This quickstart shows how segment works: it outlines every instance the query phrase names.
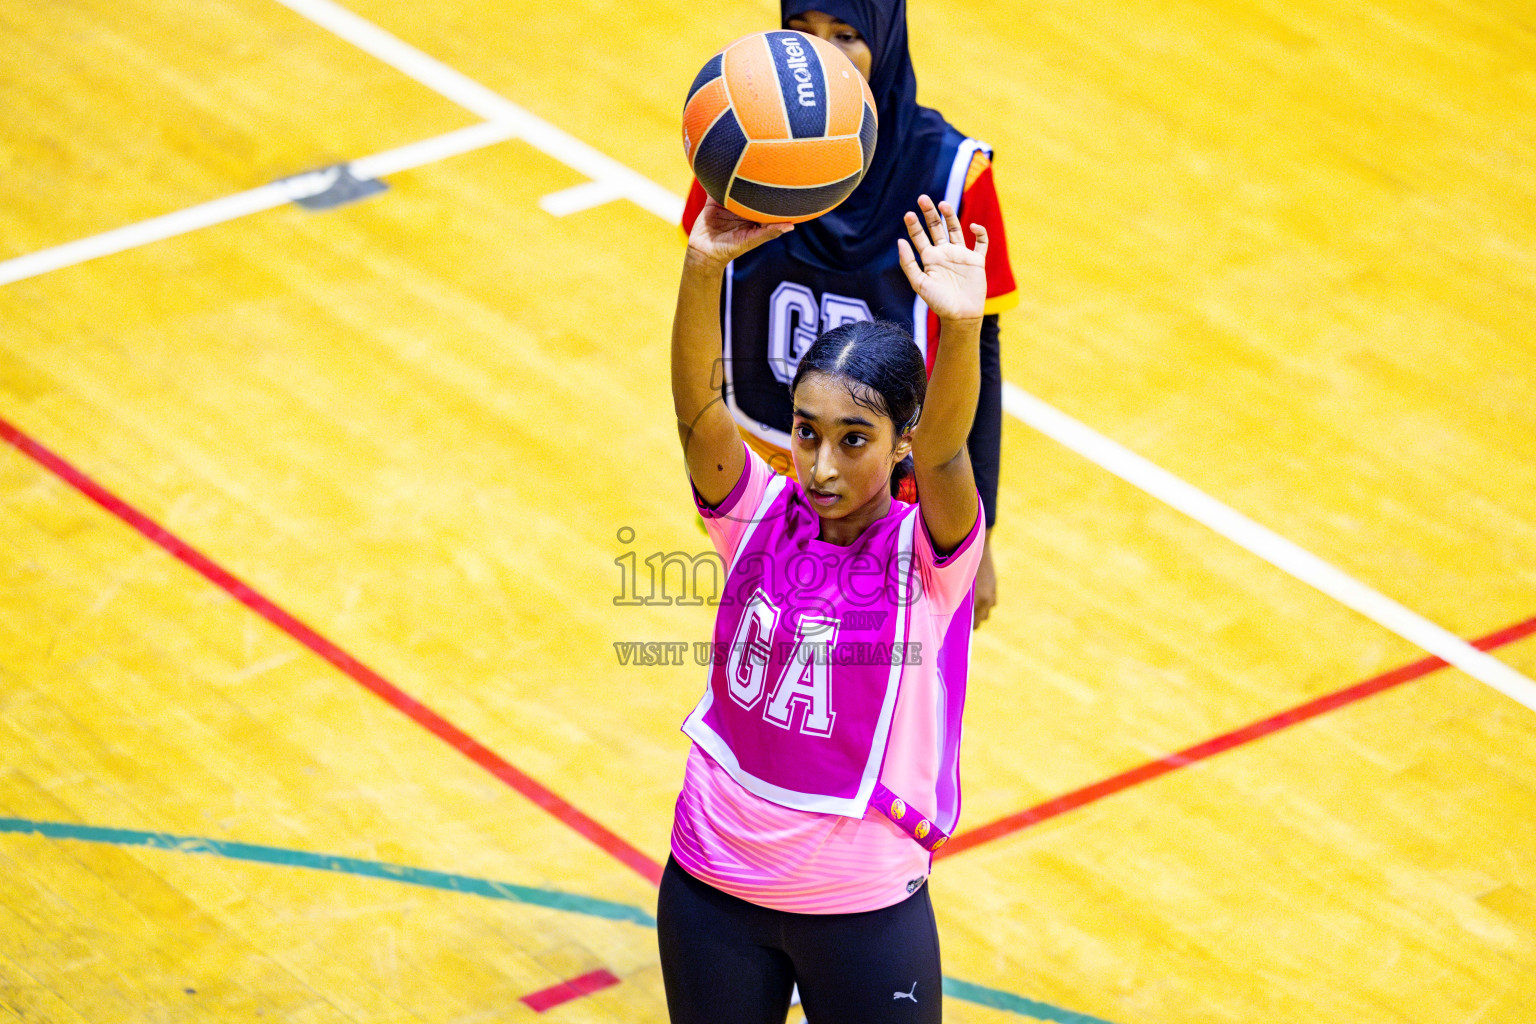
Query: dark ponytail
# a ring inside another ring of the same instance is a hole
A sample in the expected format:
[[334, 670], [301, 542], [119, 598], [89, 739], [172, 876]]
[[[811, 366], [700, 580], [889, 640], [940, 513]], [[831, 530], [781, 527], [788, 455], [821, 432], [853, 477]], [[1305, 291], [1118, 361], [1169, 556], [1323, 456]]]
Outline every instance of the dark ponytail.
[[[849, 321], [820, 335], [800, 361], [791, 385], [791, 395], [808, 374], [819, 374], [842, 380], [855, 403], [889, 419], [894, 427], [893, 445], [919, 422], [926, 394], [927, 378], [925, 362], [910, 333], [903, 326], [887, 321]], [[897, 466], [890, 483], [894, 494], [902, 477], [912, 474], [910, 455]]]
[[[890, 492], [893, 497], [902, 497], [902, 485], [907, 479], [915, 477], [915, 470], [912, 457], [909, 453], [893, 469], [890, 481]], [[914, 499], [904, 498], [911, 504]], [[915, 493], [915, 480], [911, 490]]]

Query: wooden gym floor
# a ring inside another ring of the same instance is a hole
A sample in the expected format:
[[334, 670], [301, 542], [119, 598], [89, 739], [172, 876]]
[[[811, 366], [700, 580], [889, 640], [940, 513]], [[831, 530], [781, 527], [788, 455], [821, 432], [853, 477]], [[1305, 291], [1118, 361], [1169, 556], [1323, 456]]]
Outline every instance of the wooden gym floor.
[[[677, 726], [701, 689], [697, 666], [621, 666], [615, 644], [703, 639], [708, 608], [615, 605], [622, 559], [699, 548], [666, 397], [666, 338], [681, 244], [672, 217], [687, 181], [676, 121], [691, 73], [721, 42], [776, 22], [769, 2], [398, 5], [381, 0], [3, 1], [0, 76], [0, 512], [0, 1021], [81, 1021], [664, 1021], [650, 912], [686, 750]], [[1002, 325], [1009, 406], [996, 548], [1001, 604], [974, 644], [962, 832], [932, 880], [944, 945], [948, 1020], [1161, 1023], [1310, 1021], [1520, 1024], [1536, 1019], [1536, 712], [1528, 706], [1536, 655], [1536, 16], [1517, 0], [1330, 0], [1081, 4], [914, 0], [910, 19], [923, 99], [994, 146], [1021, 305]], [[298, 174], [366, 157], [388, 192], [325, 212], [288, 202], [320, 186]]]

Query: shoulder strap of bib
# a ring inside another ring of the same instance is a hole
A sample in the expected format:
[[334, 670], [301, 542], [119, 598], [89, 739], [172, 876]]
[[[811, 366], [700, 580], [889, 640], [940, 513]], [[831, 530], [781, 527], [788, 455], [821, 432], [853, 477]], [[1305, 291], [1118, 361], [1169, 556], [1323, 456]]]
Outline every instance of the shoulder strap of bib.
[[[941, 847], [950, 837], [929, 818], [914, 808], [877, 780], [871, 793], [870, 804], [900, 828], [912, 839], [931, 852]], [[906, 515], [898, 536], [898, 563], [901, 569], [898, 591], [901, 597], [898, 602], [896, 635], [905, 640], [911, 601], [911, 575], [913, 566], [915, 533], [921, 513], [920, 508], [914, 507]], [[893, 671], [901, 671], [898, 665]]]

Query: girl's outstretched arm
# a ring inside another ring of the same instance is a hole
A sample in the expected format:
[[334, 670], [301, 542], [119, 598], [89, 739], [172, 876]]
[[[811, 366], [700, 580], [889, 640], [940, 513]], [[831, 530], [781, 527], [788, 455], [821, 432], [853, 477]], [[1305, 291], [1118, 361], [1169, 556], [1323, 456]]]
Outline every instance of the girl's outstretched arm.
[[967, 538], [981, 511], [966, 443], [977, 406], [980, 383], [979, 343], [986, 296], [985, 257], [988, 239], [984, 226], [972, 224], [977, 246], [967, 249], [959, 221], [947, 201], [936, 207], [926, 195], [919, 198], [920, 216], [909, 212], [905, 218], [909, 239], [898, 239], [899, 260], [913, 289], [940, 319], [939, 346], [928, 385], [926, 401], [913, 434], [913, 459], [920, 509], [930, 536], [940, 552], [952, 551]]
[[727, 499], [745, 468], [743, 445], [731, 416], [722, 399], [722, 337], [720, 325], [720, 295], [725, 268], [730, 261], [753, 248], [794, 228], [789, 224], [759, 224], [739, 218], [710, 199], [698, 217], [689, 238], [673, 325], [671, 356], [671, 376], [675, 413], [688, 472], [698, 494], [712, 507]]

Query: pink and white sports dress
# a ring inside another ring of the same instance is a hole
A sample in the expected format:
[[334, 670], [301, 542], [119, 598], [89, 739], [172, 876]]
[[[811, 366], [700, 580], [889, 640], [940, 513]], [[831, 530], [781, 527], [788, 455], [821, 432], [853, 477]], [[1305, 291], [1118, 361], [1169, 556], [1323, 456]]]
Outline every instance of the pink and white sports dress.
[[715, 626], [709, 686], [682, 729], [694, 742], [676, 809], [671, 845], [674, 857], [688, 873], [727, 893], [765, 907], [801, 913], [844, 913], [879, 909], [904, 900], [928, 874], [932, 850], [954, 829], [960, 810], [958, 758], [971, 625], [971, 592], [982, 552], [980, 516], [960, 548], [943, 558], [936, 555], [917, 506], [897, 503], [849, 546], [820, 541], [820, 518], [795, 479], [777, 475], [748, 447], [746, 467], [732, 493], [715, 510], [699, 505], [707, 530], [728, 571]]

